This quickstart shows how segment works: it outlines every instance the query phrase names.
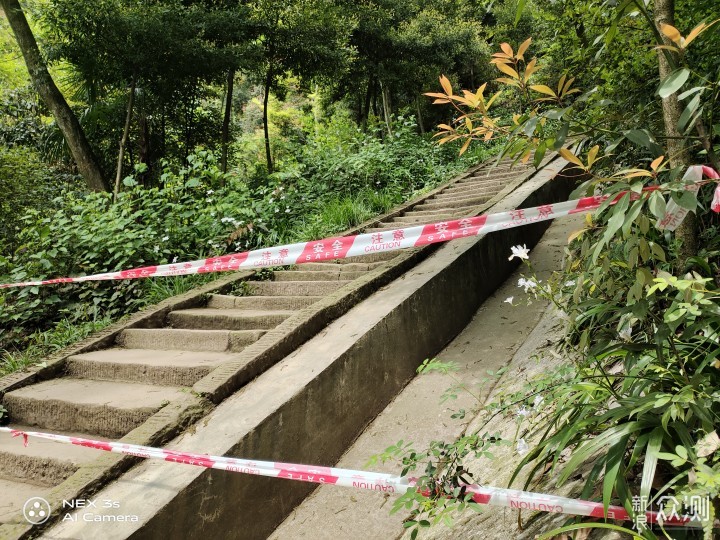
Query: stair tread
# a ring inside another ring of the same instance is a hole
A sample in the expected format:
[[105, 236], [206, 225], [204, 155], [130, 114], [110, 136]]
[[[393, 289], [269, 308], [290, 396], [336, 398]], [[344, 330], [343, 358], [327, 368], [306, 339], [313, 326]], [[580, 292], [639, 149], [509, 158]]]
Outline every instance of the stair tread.
[[[199, 366], [220, 364], [233, 358], [232, 354], [214, 351], [196, 351], [174, 350], [113, 348], [70, 356], [69, 360], [78, 360], [105, 363], [128, 364], [139, 364], [151, 366]], [[219, 332], [228, 332], [220, 330]]]
[[[38, 401], [45, 400], [50, 400], [81, 405], [101, 405], [125, 410], [147, 408], [159, 408], [163, 402], [180, 397], [184, 393], [176, 387], [149, 385], [138, 383], [110, 381], [101, 381], [89, 379], [59, 378], [45, 381], [15, 390], [6, 394], [6, 398], [18, 398]], [[13, 414], [11, 405], [10, 410], [11, 419]]]
[[28, 524], [23, 517], [23, 507], [26, 501], [33, 497], [40, 497], [47, 496], [52, 487], [36, 485], [24, 482], [19, 482], [13, 479], [0, 477], [0, 524], [7, 523], [19, 523]]
[[224, 308], [189, 308], [191, 309], [175, 310], [170, 314], [184, 314], [196, 316], [201, 316], [214, 317], [219, 316], [237, 318], [273, 316], [290, 316], [296, 313], [296, 310], [256, 310], [252, 309]]
[[[38, 438], [31, 438], [27, 448], [23, 444], [22, 437], [14, 437], [9, 434], [1, 434], [0, 439], [0, 454], [15, 454], [32, 458], [66, 461], [79, 465], [93, 461], [100, 455], [97, 450], [81, 446], [61, 443], [50, 440]], [[58, 431], [54, 430], [53, 434], [105, 441], [110, 439], [92, 434], [73, 432]], [[37, 428], [22, 425], [10, 424], [9, 428], [21, 431], [37, 431]]]

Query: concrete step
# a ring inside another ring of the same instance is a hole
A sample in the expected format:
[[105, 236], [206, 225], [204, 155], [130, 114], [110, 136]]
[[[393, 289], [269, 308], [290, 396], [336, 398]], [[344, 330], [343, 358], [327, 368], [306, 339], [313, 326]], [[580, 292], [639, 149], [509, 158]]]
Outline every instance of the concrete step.
[[323, 296], [331, 293], [343, 286], [351, 282], [350, 280], [341, 280], [337, 281], [259, 281], [249, 282], [251, 288], [252, 294], [256, 295], [265, 296], [269, 295], [276, 296]]
[[430, 223], [445, 220], [452, 219], [453, 213], [451, 212], [441, 212], [443, 213], [422, 214], [424, 215], [410, 214], [397, 217], [388, 222], [382, 222], [385, 223], [393, 223], [399, 228], [422, 223]]
[[473, 206], [478, 206], [490, 200], [495, 193], [490, 193], [485, 195], [468, 198], [461, 200], [449, 202], [444, 201], [425, 203], [421, 206], [420, 210], [458, 210], [461, 208], [465, 208]]
[[[23, 507], [28, 500], [34, 497], [47, 497], [51, 487], [24, 482], [20, 482], [15, 479], [0, 477], [0, 524], [9, 523], [21, 523], [26, 524], [27, 522], [23, 515]], [[42, 521], [42, 517], [38, 517], [38, 522]]]
[[133, 383], [112, 382], [67, 378], [57, 378], [6, 393], [2, 404], [8, 409], [11, 422], [33, 426], [53, 431], [77, 431], [97, 434], [111, 438], [119, 438], [138, 426], [167, 403], [182, 396], [182, 389]]
[[236, 352], [258, 340], [265, 332], [261, 330], [243, 330], [239, 331], [178, 329], [163, 328], [161, 329], [126, 329], [119, 336], [116, 341], [119, 346], [130, 349], [178, 350], [185, 351], [214, 351], [218, 352], [231, 351]]
[[491, 188], [483, 188], [475, 191], [465, 193], [453, 194], [442, 194], [428, 201], [428, 203], [432, 203], [443, 202], [451, 205], [456, 202], [471, 199], [486, 198], [488, 199], [501, 190], [497, 189]]
[[[9, 434], [3, 433], [0, 437], [0, 477], [10, 478], [43, 486], [54, 486], [62, 482], [76, 471], [80, 466], [95, 460], [101, 454], [96, 450], [79, 446], [58, 443], [53, 441], [37, 438], [31, 439], [27, 447], [24, 446], [22, 437], [13, 437]], [[75, 432], [55, 432], [56, 434], [105, 440], [104, 438]], [[22, 431], [35, 431], [31, 427], [20, 425], [12, 425], [8, 427]]]
[[422, 206], [418, 206], [416, 210], [412, 210], [411, 212], [407, 212], [403, 217], [416, 216], [434, 216], [440, 214], [451, 214], [455, 217], [452, 218], [456, 220], [459, 215], [463, 216], [468, 214], [465, 209], [453, 209], [444, 211], [442, 210], [423, 210]]
[[331, 262], [317, 263], [304, 263], [298, 266], [298, 270], [315, 271], [337, 271], [344, 272], [348, 271], [361, 272], [368, 271], [380, 266], [385, 263], [382, 261], [372, 263], [350, 262], [342, 265], [341, 260], [336, 260]]
[[337, 270], [331, 271], [315, 271], [293, 270], [282, 270], [273, 272], [273, 281], [326, 281], [349, 280], [353, 280], [365, 274], [363, 271], [359, 272], [354, 271], [342, 272]]
[[115, 380], [133, 382], [141, 382], [164, 386], [191, 386], [218, 366], [233, 359], [233, 355], [223, 352], [137, 349], [116, 348], [75, 355], [68, 358], [67, 365], [67, 374], [75, 378], [101, 380]]
[[174, 311], [168, 314], [168, 322], [173, 328], [190, 329], [225, 330], [265, 330], [273, 328], [296, 312], [285, 310], [268, 311], [256, 310], [194, 308]]
[[482, 174], [469, 177], [462, 179], [457, 182], [458, 184], [478, 182], [499, 181], [505, 181], [509, 183], [510, 180], [518, 178], [528, 173], [527, 169], [523, 171], [518, 170], [516, 171], [511, 171], [499, 174], [496, 174], [491, 172], [490, 175]]
[[220, 295], [212, 294], [207, 305], [208, 308], [222, 309], [236, 309], [273, 310], [299, 310], [311, 305], [322, 298], [321, 296], [240, 296]]
[[[385, 262], [392, 259], [398, 255], [398, 253], [389, 252], [381, 253], [376, 253], [364, 255], [360, 255], [343, 259], [339, 261], [341, 264], [345, 264], [359, 262], [375, 263], [378, 262]], [[332, 260], [327, 262], [333, 262]]]

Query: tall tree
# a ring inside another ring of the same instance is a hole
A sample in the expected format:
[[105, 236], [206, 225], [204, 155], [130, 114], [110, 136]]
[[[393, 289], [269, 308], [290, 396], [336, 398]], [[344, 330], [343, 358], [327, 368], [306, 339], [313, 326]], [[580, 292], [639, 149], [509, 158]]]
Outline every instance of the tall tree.
[[351, 21], [341, 15], [340, 11], [331, 0], [256, 0], [253, 4], [253, 18], [262, 30], [263, 53], [262, 64], [257, 70], [263, 72], [264, 97], [263, 104], [263, 119], [267, 167], [269, 172], [273, 172], [274, 167], [270, 140], [268, 114], [269, 95], [283, 74], [290, 72], [302, 78], [310, 78], [335, 75], [342, 71], [350, 55], [347, 43], [349, 33], [352, 29]]
[[85, 180], [89, 188], [96, 191], [111, 191], [112, 187], [104, 177], [80, 123], [50, 75], [45, 62], [38, 48], [37, 43], [18, 0], [0, 0], [0, 5], [4, 11], [23, 55], [29, 73], [34, 86], [41, 97], [51, 112], [69, 147], [80, 173]]

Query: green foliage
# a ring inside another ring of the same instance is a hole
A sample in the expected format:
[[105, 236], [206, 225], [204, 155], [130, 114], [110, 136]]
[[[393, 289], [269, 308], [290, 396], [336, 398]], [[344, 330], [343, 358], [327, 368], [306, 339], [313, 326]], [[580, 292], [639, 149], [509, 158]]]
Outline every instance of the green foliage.
[[[305, 146], [298, 148], [294, 167], [264, 178], [262, 182], [246, 182], [236, 170], [224, 175], [218, 168], [213, 154], [202, 149], [190, 155], [182, 168], [166, 164], [159, 179], [160, 187], [145, 187], [139, 180], [145, 167], [139, 166], [136, 175], [124, 178], [124, 188], [114, 205], [109, 194], [97, 193], [89, 195], [66, 191], [53, 199], [53, 207], [40, 211], [40, 201], [28, 202], [29, 210], [16, 218], [22, 226], [15, 239], [16, 249], [0, 260], [0, 281], [7, 282], [63, 276], [77, 276], [206, 257], [281, 243], [324, 237], [357, 225], [461, 170], [490, 150], [458, 160], [452, 151], [441, 150], [417, 135], [409, 119], [386, 144], [338, 119]], [[212, 278], [204, 276], [182, 277], [59, 285], [5, 290], [0, 296], [0, 349], [22, 349], [33, 341], [34, 332], [47, 329], [60, 320], [79, 323], [103, 319], [115, 319], [148, 304], [185, 291]]]
[[21, 219], [26, 209], [37, 209], [38, 213], [45, 214], [52, 211], [53, 205], [48, 205], [48, 200], [52, 201], [61, 192], [58, 183], [58, 177], [39, 158], [33, 150], [21, 146], [9, 148], [0, 146], [0, 210], [0, 261], [4, 254], [11, 253], [19, 247], [20, 242], [18, 235], [24, 224]]

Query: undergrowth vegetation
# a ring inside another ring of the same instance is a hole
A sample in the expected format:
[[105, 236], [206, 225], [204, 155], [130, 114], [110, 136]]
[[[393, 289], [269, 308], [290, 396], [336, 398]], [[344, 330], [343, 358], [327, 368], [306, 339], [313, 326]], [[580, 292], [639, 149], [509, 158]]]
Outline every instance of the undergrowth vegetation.
[[[392, 138], [381, 139], [377, 133], [355, 129], [341, 116], [330, 121], [308, 144], [299, 148], [284, 169], [265, 177], [246, 178], [235, 169], [222, 173], [212, 152], [198, 149], [181, 167], [165, 164], [157, 187], [144, 187], [135, 174], [127, 177], [115, 203], [111, 194], [64, 191], [25, 211], [12, 214], [16, 229], [12, 237], [16, 249], [0, 258], [0, 281], [9, 282], [65, 276], [79, 276], [141, 266], [184, 261], [294, 241], [321, 238], [353, 227], [428, 189], [475, 162], [492, 156], [491, 148], [480, 149], [474, 154], [458, 160], [455, 149], [439, 149], [429, 138], [419, 136], [412, 118], [398, 118]], [[0, 349], [5, 351], [0, 370], [10, 372], [40, 359], [59, 345], [71, 343], [67, 328], [76, 324], [76, 338], [123, 316], [213, 278], [205, 276], [181, 277], [4, 289], [0, 295]]]

